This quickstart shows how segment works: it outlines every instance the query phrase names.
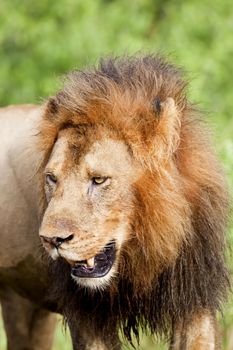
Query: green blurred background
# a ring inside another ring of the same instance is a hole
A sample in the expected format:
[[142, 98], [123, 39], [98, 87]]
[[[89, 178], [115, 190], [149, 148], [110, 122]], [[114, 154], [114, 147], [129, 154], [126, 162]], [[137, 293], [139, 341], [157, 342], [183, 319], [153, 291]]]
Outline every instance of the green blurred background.
[[[231, 190], [233, 182], [233, 23], [233, 0], [133, 0], [129, 1], [119, 0], [61, 0], [57, 1], [45, 0], [0, 0], [0, 105], [23, 103], [40, 103], [46, 97], [54, 93], [59, 85], [59, 77], [69, 70], [86, 66], [97, 62], [100, 56], [111, 54], [115, 55], [138, 52], [160, 52], [168, 56], [170, 60], [184, 68], [190, 81], [189, 95], [206, 113], [208, 121], [214, 132], [214, 142], [225, 167]], [[224, 316], [220, 317], [224, 338], [224, 349], [233, 350], [233, 299], [230, 295], [229, 301], [223, 311]], [[71, 349], [69, 336], [62, 331], [60, 319], [53, 350]], [[143, 337], [140, 349], [149, 350], [157, 348], [149, 338]], [[2, 323], [0, 323], [0, 350], [7, 349]], [[233, 242], [233, 225], [232, 220], [228, 231], [229, 243]], [[228, 253], [229, 266], [233, 272], [233, 257]], [[166, 349], [162, 344], [158, 349]]]

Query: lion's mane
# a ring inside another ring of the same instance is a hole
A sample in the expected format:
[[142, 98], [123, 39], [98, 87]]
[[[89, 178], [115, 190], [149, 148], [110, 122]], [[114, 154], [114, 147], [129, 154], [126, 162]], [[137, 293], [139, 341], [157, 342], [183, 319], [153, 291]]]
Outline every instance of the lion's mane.
[[[87, 314], [90, 318], [85, 318], [98, 333], [109, 332], [117, 326], [121, 327], [127, 339], [131, 340], [132, 333], [138, 335], [139, 325], [153, 333], [169, 335], [175, 322], [188, 318], [195, 312], [202, 309], [207, 309], [214, 312], [219, 308], [228, 288], [228, 274], [225, 267], [224, 256], [225, 243], [224, 232], [226, 225], [228, 206], [227, 191], [223, 176], [214, 152], [210, 146], [209, 137], [206, 127], [200, 119], [200, 114], [188, 100], [186, 94], [186, 83], [181, 71], [158, 57], [153, 55], [144, 57], [129, 57], [102, 60], [98, 68], [73, 72], [68, 75], [64, 88], [48, 101], [41, 128], [40, 138], [40, 146], [45, 153], [45, 164], [56, 140], [59, 130], [71, 127], [91, 127], [97, 124], [115, 129], [119, 138], [125, 141], [133, 155], [145, 169], [144, 174], [134, 186], [134, 216], [132, 220], [132, 239], [123, 246], [119, 268], [119, 276], [112, 285], [104, 291], [88, 292], [77, 286], [70, 276], [70, 268], [64, 261], [51, 262], [52, 277], [56, 286], [52, 294], [67, 319], [78, 323]], [[176, 113], [168, 118], [163, 103], [170, 97], [175, 101]]]

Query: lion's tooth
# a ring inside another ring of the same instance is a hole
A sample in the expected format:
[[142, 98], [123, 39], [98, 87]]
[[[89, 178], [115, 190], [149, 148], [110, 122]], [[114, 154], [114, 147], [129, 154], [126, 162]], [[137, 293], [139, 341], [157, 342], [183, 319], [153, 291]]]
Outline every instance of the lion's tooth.
[[94, 267], [94, 257], [93, 257], [89, 259], [87, 259], [87, 266], [90, 267]]

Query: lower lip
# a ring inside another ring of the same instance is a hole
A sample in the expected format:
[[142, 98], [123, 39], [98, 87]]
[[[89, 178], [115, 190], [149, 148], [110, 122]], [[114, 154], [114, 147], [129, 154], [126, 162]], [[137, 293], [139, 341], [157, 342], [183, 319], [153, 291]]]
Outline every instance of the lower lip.
[[81, 278], [100, 278], [106, 276], [111, 269], [112, 268], [112, 264], [107, 266], [99, 268], [100, 267], [96, 268], [97, 267], [90, 268], [83, 266], [76, 266], [71, 269], [71, 272], [72, 276], [78, 277]]

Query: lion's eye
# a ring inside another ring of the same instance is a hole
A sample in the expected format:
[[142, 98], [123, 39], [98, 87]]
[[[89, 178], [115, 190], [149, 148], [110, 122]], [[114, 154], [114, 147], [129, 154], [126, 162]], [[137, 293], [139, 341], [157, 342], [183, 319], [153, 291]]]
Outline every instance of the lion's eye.
[[92, 180], [93, 184], [96, 185], [100, 185], [104, 183], [107, 179], [107, 177], [93, 177]]
[[45, 175], [46, 183], [49, 185], [55, 185], [57, 182], [57, 178], [54, 174], [50, 173], [46, 173]]

